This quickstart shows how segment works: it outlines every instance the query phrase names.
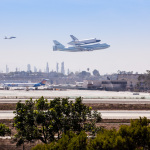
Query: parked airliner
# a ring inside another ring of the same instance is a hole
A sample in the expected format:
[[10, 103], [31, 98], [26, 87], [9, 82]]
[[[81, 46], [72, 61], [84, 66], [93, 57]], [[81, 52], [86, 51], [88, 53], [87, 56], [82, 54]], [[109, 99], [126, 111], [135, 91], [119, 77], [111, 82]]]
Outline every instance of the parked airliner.
[[42, 80], [41, 82], [37, 83], [4, 83], [3, 86], [4, 88], [9, 90], [10, 87], [23, 87], [27, 88], [31, 87], [35, 87], [35, 89], [38, 89], [39, 86], [44, 86], [46, 83], [47, 79]]

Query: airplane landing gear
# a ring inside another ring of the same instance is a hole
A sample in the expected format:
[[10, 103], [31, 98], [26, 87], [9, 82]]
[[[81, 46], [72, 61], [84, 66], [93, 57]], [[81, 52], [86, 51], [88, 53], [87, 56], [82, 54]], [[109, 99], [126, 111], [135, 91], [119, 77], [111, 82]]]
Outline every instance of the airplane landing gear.
[[9, 90], [10, 88], [9, 87], [5, 87], [5, 90]]
[[26, 87], [26, 91], [29, 91], [29, 89], [30, 88]]

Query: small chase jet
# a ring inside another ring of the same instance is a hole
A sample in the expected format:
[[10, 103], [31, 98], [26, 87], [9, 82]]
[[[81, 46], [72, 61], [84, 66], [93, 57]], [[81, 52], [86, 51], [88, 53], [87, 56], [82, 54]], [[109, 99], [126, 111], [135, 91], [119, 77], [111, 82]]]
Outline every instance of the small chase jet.
[[100, 40], [95, 38], [82, 40], [78, 40], [75, 36], [71, 35], [70, 36], [72, 39], [72, 41], [67, 44], [72, 45], [81, 45], [94, 43], [102, 41]]
[[10, 37], [9, 38], [5, 36], [4, 40], [5, 39], [12, 39], [17, 38], [12, 36]]

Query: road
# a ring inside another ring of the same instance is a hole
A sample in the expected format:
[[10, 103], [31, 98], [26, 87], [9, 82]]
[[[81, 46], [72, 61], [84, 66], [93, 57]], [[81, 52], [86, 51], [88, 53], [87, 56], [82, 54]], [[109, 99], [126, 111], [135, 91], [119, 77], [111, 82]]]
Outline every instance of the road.
[[[103, 120], [104, 119], [138, 119], [140, 116], [143, 117], [145, 116], [146, 117], [149, 119], [150, 119], [150, 111], [133, 111], [129, 110], [131, 111], [125, 110], [103, 110], [98, 112], [101, 112]], [[10, 112], [10, 110], [8, 111], [0, 111], [0, 119], [14, 119], [12, 118], [16, 115], [14, 115], [12, 109]]]

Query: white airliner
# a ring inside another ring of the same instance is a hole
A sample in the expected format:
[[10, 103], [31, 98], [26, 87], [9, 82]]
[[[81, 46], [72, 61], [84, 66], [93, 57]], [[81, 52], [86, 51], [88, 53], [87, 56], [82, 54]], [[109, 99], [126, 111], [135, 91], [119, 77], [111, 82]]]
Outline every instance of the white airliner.
[[82, 40], [78, 40], [75, 36], [71, 35], [69, 36], [71, 37], [73, 41], [72, 41], [67, 44], [72, 45], [81, 45], [94, 43], [102, 41], [100, 40], [95, 38]]
[[9, 90], [10, 87], [24, 87], [28, 88], [31, 87], [35, 87], [35, 89], [38, 89], [39, 86], [44, 86], [47, 80], [48, 79], [45, 79], [40, 82], [38, 83], [4, 83], [3, 86], [4, 88]]
[[100, 43], [88, 45], [76, 45], [72, 47], [66, 47], [59, 42], [55, 40], [53, 40], [53, 41], [55, 45], [54, 47], [53, 45], [53, 51], [57, 51], [72, 52], [78, 52], [87, 51], [91, 51], [105, 49], [110, 47], [111, 46], [105, 43], [101, 44]]
[[4, 40], [5, 39], [13, 39], [17, 37], [12, 36], [8, 38], [8, 37], [5, 36]]

